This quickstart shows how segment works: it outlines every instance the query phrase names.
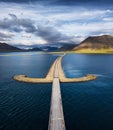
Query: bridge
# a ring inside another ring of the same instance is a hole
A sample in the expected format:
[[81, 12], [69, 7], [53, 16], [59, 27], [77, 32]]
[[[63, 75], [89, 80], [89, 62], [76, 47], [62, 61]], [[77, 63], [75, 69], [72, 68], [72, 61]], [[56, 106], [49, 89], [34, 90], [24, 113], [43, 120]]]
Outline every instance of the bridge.
[[56, 59], [50, 68], [45, 78], [32, 78], [25, 75], [15, 75], [13, 78], [14, 80], [22, 82], [35, 83], [51, 83], [53, 82], [54, 74], [55, 66], [57, 62], [58, 65], [58, 73], [60, 82], [82, 82], [86, 81], [95, 80], [96, 78], [96, 76], [92, 74], [88, 74], [82, 77], [76, 78], [68, 78], [66, 77], [64, 72], [62, 68], [61, 62], [63, 57], [60, 57]]
[[89, 74], [83, 77], [77, 78], [68, 78], [66, 77], [64, 72], [62, 68], [61, 62], [63, 57], [60, 57], [56, 59], [50, 69], [45, 78], [32, 78], [28, 77], [25, 75], [16, 75], [12, 78], [15, 80], [20, 82], [37, 83], [52, 83], [52, 87], [51, 102], [50, 112], [49, 121], [48, 130], [63, 130], [67, 129], [65, 127], [64, 115], [63, 112], [62, 101], [60, 87], [60, 82], [83, 82], [87, 81], [94, 80], [97, 78], [95, 75]]
[[51, 103], [50, 114], [49, 123], [48, 130], [65, 130], [64, 116], [63, 113], [62, 102], [60, 88], [59, 76], [59, 72], [58, 70], [59, 68], [58, 63], [59, 59], [58, 59], [55, 65], [55, 67], [53, 77], [52, 93], [51, 99]]

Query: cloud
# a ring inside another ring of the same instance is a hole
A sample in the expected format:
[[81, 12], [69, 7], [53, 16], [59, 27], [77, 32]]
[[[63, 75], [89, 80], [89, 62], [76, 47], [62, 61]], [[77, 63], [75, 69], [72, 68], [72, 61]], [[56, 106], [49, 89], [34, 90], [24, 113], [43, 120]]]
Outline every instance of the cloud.
[[102, 0], [97, 1], [99, 0], [7, 0], [9, 1], [5, 0], [0, 0], [0, 2], [6, 2], [7, 1], [9, 3], [13, 3], [11, 2], [18, 3], [22, 3], [20, 4], [27, 3], [31, 3], [29, 4], [36, 3], [46, 4], [53, 5], [57, 5], [55, 4], [60, 5], [70, 5], [83, 4], [87, 4], [85, 3], [89, 4], [87, 3], [94, 4], [99, 4], [101, 6], [107, 4], [108, 5], [113, 3], [113, 1], [111, 0], [106, 0], [108, 1]]
[[[14, 3], [0, 3], [1, 18], [0, 21], [0, 32], [4, 34], [4, 31], [8, 33], [13, 33], [14, 35], [9, 38], [3, 38], [1, 37], [3, 40], [8, 39], [14, 44], [37, 44], [49, 43], [55, 44], [60, 42], [71, 43], [78, 43], [88, 36], [93, 35], [108, 34], [113, 34], [112, 24], [113, 22], [112, 15], [113, 17], [113, 9], [111, 8], [100, 8], [87, 5], [88, 6], [73, 5], [69, 5], [65, 4], [60, 6], [57, 4], [53, 6], [49, 5], [44, 6], [44, 5], [39, 2], [39, 1], [34, 4], [35, 3], [30, 1], [25, 3], [19, 3], [14, 0], [16, 2]], [[58, 2], [58, 0], [54, 0], [53, 3]], [[48, 1], [52, 3], [52, 0]], [[71, 0], [71, 3], [75, 1]]]
[[13, 19], [17, 20], [17, 16], [14, 14], [10, 14], [9, 12], [9, 16], [13, 18], [11, 19]]
[[113, 17], [107, 17], [109, 18], [105, 17], [107, 18], [103, 18], [103, 21], [108, 22], [113, 22]]
[[22, 19], [16, 18], [18, 17], [14, 14], [9, 14], [10, 18], [5, 18], [2, 20], [0, 20], [0, 28], [3, 29], [14, 32], [20, 32], [24, 31], [30, 33], [34, 31], [35, 29], [34, 24], [33, 26], [33, 21], [29, 19]]
[[15, 35], [11, 33], [4, 33], [0, 32], [0, 37], [7, 38], [13, 38], [11, 37]]
[[31, 34], [24, 34], [26, 33], [22, 34], [22, 37], [27, 38], [31, 38]]
[[68, 41], [69, 43], [68, 39], [69, 41], [70, 39], [71, 38], [63, 34], [57, 30], [53, 27], [49, 26], [38, 26], [38, 28], [36, 32], [34, 33], [38, 36], [39, 36], [49, 43], [64, 42]]
[[11, 40], [11, 38], [15, 35], [11, 33], [6, 33], [0, 32], [0, 41], [7, 41]]
[[62, 5], [60, 4], [65, 5], [69, 5], [82, 4], [96, 4], [97, 6], [97, 4], [101, 6], [107, 4], [108, 5], [113, 3], [113, 1], [111, 0], [106, 0], [108, 1], [102, 0], [57, 0], [56, 2], [59, 6], [59, 4]]
[[34, 22], [35, 21], [33, 21], [29, 19], [22, 19], [18, 18], [15, 14], [9, 14], [10, 18], [4, 18], [4, 19], [0, 21], [0, 28], [3, 29], [13, 32], [19, 33], [23, 32], [28, 33], [32, 33], [32, 34], [42, 38], [43, 39], [47, 42], [49, 43], [64, 42], [69, 42], [69, 41], [71, 37], [67, 36], [56, 29], [54, 27], [50, 26], [43, 25], [42, 27], [42, 25], [38, 25], [36, 26]]

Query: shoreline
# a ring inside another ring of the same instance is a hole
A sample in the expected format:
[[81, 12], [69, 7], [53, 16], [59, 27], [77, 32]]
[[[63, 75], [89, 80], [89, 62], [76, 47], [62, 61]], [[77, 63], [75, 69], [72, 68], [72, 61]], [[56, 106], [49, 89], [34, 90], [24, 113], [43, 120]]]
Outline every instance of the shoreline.
[[57, 54], [61, 53], [66, 54], [73, 54], [71, 53], [76, 54], [113, 54], [113, 49], [111, 48], [109, 49], [88, 49], [74, 50], [67, 51], [55, 52], [47, 52], [45, 53], [52, 54]]
[[[110, 53], [110, 51], [98, 50], [80, 50], [78, 51], [66, 51], [56, 52], [58, 51], [54, 52], [56, 51], [48, 52], [40, 52], [36, 51], [32, 52], [33, 51], [26, 52], [24, 53], [26, 54], [20, 54], [25, 52], [22, 52], [0, 52], [0, 56], [12, 56], [17, 55], [15, 56], [21, 55], [19, 54], [24, 55], [32, 55], [27, 53], [31, 52], [29, 53], [42, 54], [59, 54], [63, 55], [70, 54], [96, 54], [94, 55], [98, 54], [102, 55], [103, 54], [109, 55], [113, 55], [113, 49]], [[16, 53], [18, 54], [15, 54]]]

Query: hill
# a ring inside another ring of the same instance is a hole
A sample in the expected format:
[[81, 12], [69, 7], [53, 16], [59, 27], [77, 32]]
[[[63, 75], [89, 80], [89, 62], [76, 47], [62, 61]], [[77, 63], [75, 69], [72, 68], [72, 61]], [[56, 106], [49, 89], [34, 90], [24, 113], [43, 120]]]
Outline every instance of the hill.
[[43, 51], [39, 48], [34, 48], [26, 50], [27, 51]]
[[56, 44], [48, 44], [38, 45], [34, 47], [35, 48], [33, 49], [38, 48], [42, 51], [47, 52], [55, 52], [68, 51], [72, 50], [76, 45], [75, 44], [67, 43], [58, 43]]
[[0, 52], [15, 52], [19, 51], [17, 52], [21, 51], [22, 51], [22, 50], [16, 47], [9, 45], [5, 43], [0, 43]]
[[75, 45], [76, 44], [66, 44], [56, 50], [59, 52], [62, 51], [68, 51], [72, 50], [75, 46], [77, 46], [77, 44]]
[[65, 43], [59, 42], [61, 43], [57, 43], [51, 44], [53, 43], [43, 44], [39, 44], [25, 45], [17, 45], [17, 48], [21, 48], [22, 50], [29, 51], [36, 51], [51, 52], [55, 52], [68, 51], [72, 50], [76, 45], [76, 44], [69, 43]]
[[108, 53], [113, 52], [113, 36], [111, 35], [101, 35], [103, 36], [99, 36], [89, 37], [83, 41], [77, 46], [73, 48], [73, 51], [87, 53], [93, 52], [92, 53], [94, 52], [97, 53], [95, 52], [100, 53], [98, 52], [102, 53], [100, 52], [104, 53], [102, 52]]

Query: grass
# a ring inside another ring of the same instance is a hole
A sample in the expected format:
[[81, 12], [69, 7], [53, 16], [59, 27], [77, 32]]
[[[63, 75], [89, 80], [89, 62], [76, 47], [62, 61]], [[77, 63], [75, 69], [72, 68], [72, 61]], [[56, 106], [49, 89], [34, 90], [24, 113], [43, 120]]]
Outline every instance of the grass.
[[111, 48], [109, 49], [95, 49], [97, 50], [93, 49], [84, 49], [76, 51], [73, 52], [75, 53], [79, 53], [92, 54], [113, 54], [113, 49]]
[[49, 54], [65, 54], [74, 53], [87, 54], [113, 54], [113, 49], [111, 48], [107, 49], [95, 49], [97, 50], [93, 49], [83, 49], [75, 51], [69, 51], [55, 52], [46, 52]]

